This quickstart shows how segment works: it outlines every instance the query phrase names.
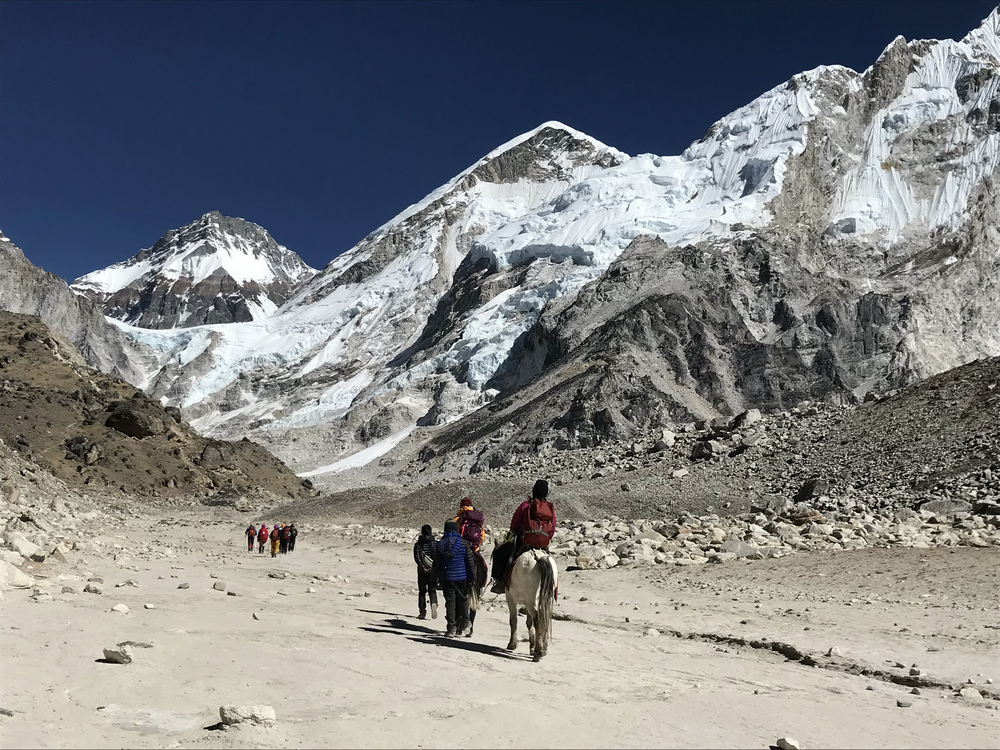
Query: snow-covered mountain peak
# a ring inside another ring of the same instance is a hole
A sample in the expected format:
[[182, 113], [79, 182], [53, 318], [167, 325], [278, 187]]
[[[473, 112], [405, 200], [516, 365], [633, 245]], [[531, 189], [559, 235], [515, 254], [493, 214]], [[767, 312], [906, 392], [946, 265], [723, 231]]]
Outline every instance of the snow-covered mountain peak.
[[108, 316], [140, 327], [159, 328], [183, 327], [200, 324], [257, 320], [267, 316], [286, 300], [292, 287], [315, 273], [298, 255], [277, 243], [266, 230], [254, 223], [212, 211], [185, 226], [165, 233], [152, 247], [142, 250], [129, 259], [78, 278], [71, 285], [76, 291], [102, 304]]

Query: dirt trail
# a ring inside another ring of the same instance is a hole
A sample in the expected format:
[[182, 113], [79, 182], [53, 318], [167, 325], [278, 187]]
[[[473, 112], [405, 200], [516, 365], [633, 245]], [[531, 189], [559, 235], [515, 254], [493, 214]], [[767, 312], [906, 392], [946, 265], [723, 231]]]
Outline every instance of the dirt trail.
[[[417, 621], [410, 548], [396, 544], [350, 543], [307, 533], [294, 553], [277, 559], [246, 553], [239, 526], [199, 526], [200, 539], [175, 545], [179, 557], [152, 561], [80, 559], [74, 568], [83, 580], [66, 582], [81, 590], [88, 574], [104, 577], [105, 594], [57, 594], [55, 602], [33, 603], [27, 591], [9, 592], [5, 600], [0, 670], [6, 677], [0, 704], [16, 713], [0, 719], [0, 738], [4, 747], [289, 747], [294, 746], [365, 747], [767, 747], [779, 737], [792, 735], [805, 747], [1000, 747], [1000, 719], [993, 699], [976, 704], [955, 697], [952, 690], [925, 688], [918, 697], [903, 686], [834, 669], [811, 668], [766, 649], [670, 636], [668, 631], [783, 640], [810, 654], [838, 646], [844, 661], [902, 673], [885, 660], [918, 665], [937, 681], [958, 683], [975, 676], [987, 692], [986, 678], [1000, 679], [997, 621], [996, 552], [988, 549], [917, 555], [918, 550], [809, 555], [666, 574], [652, 569], [568, 572], [561, 577], [559, 615], [548, 657], [532, 664], [525, 643], [513, 654], [504, 650], [508, 634], [505, 606], [482, 611], [473, 639], [443, 639], [444, 619]], [[214, 730], [220, 704], [271, 704], [279, 716], [276, 727]], [[863, 604], [854, 577], [868, 571], [903, 579], [918, 571], [920, 591], [950, 592], [920, 599], [904, 581], [870, 593], [878, 603]], [[101, 649], [126, 639], [153, 643], [126, 666], [100, 663]], [[153, 518], [132, 521], [124, 533], [132, 540], [164, 534]], [[127, 616], [109, 611], [119, 601], [131, 607]], [[212, 590], [220, 580], [240, 597]], [[896, 699], [912, 701], [911, 708], [897, 708]], [[131, 577], [140, 585], [114, 588]], [[652, 626], [664, 634], [643, 635]]]

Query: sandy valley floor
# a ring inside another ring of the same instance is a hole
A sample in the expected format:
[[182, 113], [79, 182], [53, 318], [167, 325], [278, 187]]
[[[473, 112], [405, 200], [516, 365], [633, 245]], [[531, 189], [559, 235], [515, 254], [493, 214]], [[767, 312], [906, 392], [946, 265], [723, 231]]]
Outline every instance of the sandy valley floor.
[[[473, 639], [445, 639], [443, 609], [437, 620], [418, 621], [410, 547], [349, 541], [322, 533], [304, 534], [295, 553], [280, 558], [246, 554], [238, 522], [203, 526], [203, 540], [172, 545], [177, 556], [152, 560], [79, 557], [48, 573], [80, 576], [54, 585], [55, 601], [36, 603], [27, 590], [9, 591], [3, 604], [0, 705], [15, 714], [0, 717], [2, 746], [99, 747], [530, 747], [768, 747], [780, 737], [793, 736], [804, 747], [1000, 747], [997, 692], [1000, 679], [1000, 557], [996, 549], [881, 550], [802, 554], [774, 560], [683, 568], [643, 568], [563, 572], [553, 643], [541, 664], [531, 663], [526, 644], [509, 654], [506, 606], [501, 601], [481, 612]], [[215, 729], [222, 704], [268, 704], [277, 710], [276, 727]], [[136, 650], [132, 665], [102, 663], [102, 648], [127, 640], [153, 644]], [[123, 535], [147, 540], [168, 530], [192, 532], [150, 518], [130, 521]], [[763, 646], [776, 639], [819, 662], [810, 667]], [[890, 680], [908, 675], [913, 665], [925, 672], [919, 696]], [[81, 591], [89, 575], [104, 578], [103, 595], [59, 593], [64, 584]], [[972, 677], [987, 698], [981, 701], [957, 696], [954, 690]], [[217, 579], [240, 596], [212, 590]], [[131, 608], [125, 615], [110, 610], [120, 602]], [[139, 586], [114, 586], [132, 578]]]

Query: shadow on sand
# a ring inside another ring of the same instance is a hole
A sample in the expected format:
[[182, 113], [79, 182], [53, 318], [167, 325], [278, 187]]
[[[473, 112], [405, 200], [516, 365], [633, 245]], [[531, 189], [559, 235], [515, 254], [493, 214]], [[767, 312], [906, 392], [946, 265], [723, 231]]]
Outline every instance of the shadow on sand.
[[[384, 634], [400, 635], [418, 643], [426, 643], [509, 659], [518, 660], [531, 659], [530, 655], [513, 653], [503, 648], [478, 642], [469, 638], [457, 637], [446, 637], [441, 631], [407, 621], [401, 617], [393, 616], [381, 623], [374, 623], [358, 628], [366, 632]], [[376, 614], [392, 614], [379, 612]]]

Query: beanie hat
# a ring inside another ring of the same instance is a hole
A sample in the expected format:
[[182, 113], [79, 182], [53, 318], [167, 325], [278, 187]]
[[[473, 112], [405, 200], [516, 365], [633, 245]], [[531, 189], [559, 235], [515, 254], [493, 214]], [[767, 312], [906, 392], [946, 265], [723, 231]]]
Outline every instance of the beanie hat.
[[548, 485], [547, 481], [543, 479], [539, 479], [534, 484], [532, 492], [532, 497], [542, 500], [547, 498], [548, 492]]
[[458, 533], [458, 526], [456, 522], [452, 520], [448, 520], [444, 526], [444, 530], [446, 534], [451, 532]]
[[463, 497], [459, 502], [460, 507], [465, 506], [473, 507], [473, 503], [470, 497]]
[[428, 524], [424, 524], [421, 529], [421, 535], [426, 536], [430, 536], [432, 532], [432, 527]]

